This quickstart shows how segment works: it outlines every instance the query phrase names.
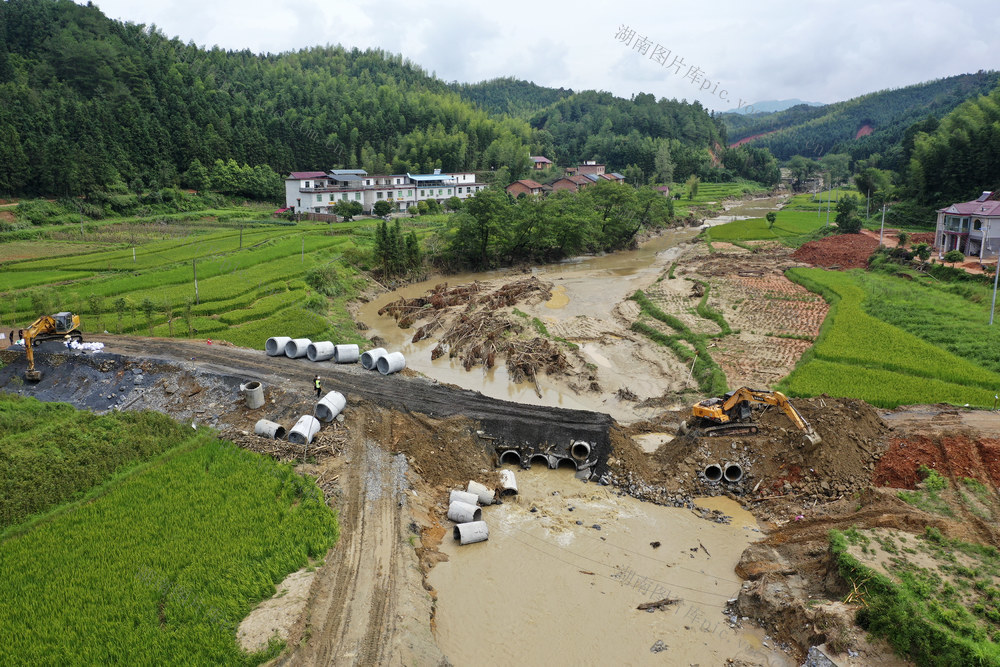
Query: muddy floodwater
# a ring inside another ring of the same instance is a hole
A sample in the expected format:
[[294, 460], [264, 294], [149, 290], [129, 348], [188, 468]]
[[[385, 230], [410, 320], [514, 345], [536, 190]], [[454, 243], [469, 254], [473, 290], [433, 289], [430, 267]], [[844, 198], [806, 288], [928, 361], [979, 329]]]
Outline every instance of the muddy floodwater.
[[[698, 236], [699, 228], [673, 229], [644, 243], [639, 249], [604, 255], [575, 257], [560, 263], [533, 268], [530, 273], [553, 284], [552, 297], [545, 303], [533, 306], [519, 305], [520, 309], [544, 322], [550, 334], [577, 343], [587, 363], [593, 365], [601, 392], [576, 392], [564, 384], [539, 375], [537, 392], [533, 382], [511, 383], [503, 363], [488, 370], [478, 366], [466, 372], [459, 359], [445, 355], [432, 362], [431, 351], [437, 343], [432, 337], [412, 344], [413, 329], [400, 329], [391, 317], [379, 316], [377, 311], [392, 300], [421, 296], [443, 281], [452, 286], [471, 282], [523, 277], [509, 272], [483, 272], [440, 276], [387, 293], [360, 308], [359, 320], [369, 327], [368, 335], [384, 338], [387, 349], [403, 351], [407, 366], [441, 382], [473, 390], [495, 398], [525, 403], [606, 412], [622, 423], [653, 417], [661, 408], [638, 408], [636, 401], [620, 401], [613, 396], [618, 389], [626, 388], [643, 400], [679, 390], [677, 374], [634, 342], [629, 314], [620, 312], [623, 302], [638, 289], [645, 289], [665, 272], [680, 253], [680, 246]], [[724, 215], [705, 221], [710, 226], [749, 216], [761, 216], [778, 205], [780, 198], [764, 198], [729, 207]]]
[[[616, 495], [613, 488], [578, 481], [571, 470], [550, 470], [537, 467], [527, 472], [513, 467], [521, 495], [482, 509], [491, 534], [487, 542], [459, 547], [447, 534], [440, 550], [450, 558], [432, 569], [428, 581], [437, 590], [436, 635], [439, 647], [456, 667], [489, 664], [553, 665], [557, 664], [718, 665], [737, 657], [754, 664], [793, 665], [786, 655], [770, 648], [771, 643], [757, 630], [730, 627], [732, 620], [723, 613], [727, 601], [737, 596], [741, 583], [733, 570], [744, 548], [761, 536], [751, 515], [727, 498], [703, 499], [696, 504], [721, 510], [735, 518], [730, 526], [699, 519], [690, 509], [662, 507]], [[657, 611], [637, 610], [638, 604], [672, 598], [678, 601]]]

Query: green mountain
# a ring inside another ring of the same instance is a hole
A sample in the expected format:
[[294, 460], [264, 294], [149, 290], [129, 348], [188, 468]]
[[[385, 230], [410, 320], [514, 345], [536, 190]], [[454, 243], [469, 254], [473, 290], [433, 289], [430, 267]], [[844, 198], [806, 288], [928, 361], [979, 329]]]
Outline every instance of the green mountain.
[[516, 79], [512, 77], [502, 77], [473, 84], [452, 82], [449, 87], [460, 94], [462, 98], [473, 102], [483, 109], [494, 114], [506, 114], [511, 116], [525, 118], [573, 94], [571, 89], [543, 87], [531, 82]]
[[816, 107], [798, 105], [777, 113], [755, 114], [722, 114], [721, 118], [727, 129], [730, 145], [747, 139], [751, 145], [769, 149], [778, 159], [785, 160], [796, 154], [814, 158], [830, 153], [847, 153], [854, 159], [864, 159], [878, 152], [882, 157], [882, 164], [889, 169], [902, 170], [909, 158], [903, 145], [907, 128], [929, 116], [941, 118], [966, 100], [991, 91], [1000, 83], [1000, 71], [980, 71], [974, 74], [958, 75], [902, 88], [875, 92], [842, 102]]

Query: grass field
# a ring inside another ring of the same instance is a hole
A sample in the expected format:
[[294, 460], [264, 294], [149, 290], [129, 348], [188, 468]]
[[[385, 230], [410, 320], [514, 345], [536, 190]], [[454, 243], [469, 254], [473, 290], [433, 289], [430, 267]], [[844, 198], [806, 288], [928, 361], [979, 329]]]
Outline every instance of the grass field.
[[[276, 584], [288, 574], [323, 556], [338, 537], [337, 521], [313, 481], [296, 475], [289, 467], [215, 439], [211, 432], [187, 432], [173, 447], [94, 489], [84, 498], [7, 531], [0, 545], [0, 586], [4, 591], [4, 604], [0, 606], [0, 664], [259, 664], [277, 653], [278, 642], [261, 654], [247, 655], [236, 645], [235, 626], [261, 600], [274, 594]], [[27, 401], [6, 411], [25, 416], [24, 437], [41, 438], [37, 406]], [[116, 438], [101, 438], [101, 430], [88, 429], [95, 452], [119, 449]], [[66, 406], [57, 408], [64, 423], [70, 420], [74, 411]], [[77, 462], [69, 467], [70, 473], [86, 467]]]
[[[890, 408], [902, 404], [943, 402], [992, 408], [994, 395], [1000, 388], [1000, 374], [989, 369], [992, 352], [962, 356], [919, 336], [867, 312], [869, 304], [877, 314], [886, 308], [877, 303], [880, 287], [897, 289], [902, 279], [857, 271], [843, 272], [796, 268], [787, 271], [788, 278], [825, 297], [831, 307], [815, 344], [778, 388], [794, 396], [826, 394], [860, 398], [878, 406]], [[956, 339], [962, 340], [961, 322], [952, 320], [947, 309], [935, 310], [932, 300], [924, 312], [926, 329], [939, 339], [951, 331]], [[949, 308], [956, 308], [963, 297], [952, 294]], [[948, 303], [948, 293], [939, 290], [936, 302]]]
[[[794, 195], [785, 207], [778, 211], [775, 224], [770, 229], [765, 218], [756, 218], [732, 222], [712, 227], [704, 233], [708, 241], [732, 242], [741, 242], [757, 240], [776, 240], [791, 247], [797, 247], [808, 241], [830, 232], [836, 214], [834, 200], [830, 205], [829, 228], [827, 227], [826, 200], [820, 196], [826, 193], [821, 193], [814, 199], [812, 194]], [[853, 192], [846, 189], [832, 191], [832, 196], [836, 198]]]
[[700, 183], [696, 194], [693, 199], [688, 199], [686, 185], [682, 183], [672, 184], [671, 189], [671, 195], [680, 194], [681, 198], [675, 201], [675, 215], [680, 218], [684, 217], [693, 209], [698, 209], [702, 212], [722, 210], [722, 201], [727, 199], [743, 197], [751, 195], [761, 195], [767, 193], [769, 189], [757, 183], [748, 181], [736, 181], [729, 183]]
[[[44, 227], [45, 239], [0, 243], [0, 283], [4, 290], [0, 307], [0, 328], [20, 329], [42, 313], [70, 310], [80, 314], [84, 331], [221, 338], [238, 345], [260, 348], [268, 336], [278, 334], [363, 343], [344, 306], [359, 291], [359, 272], [369, 267], [376, 221], [368, 219], [335, 224], [257, 219], [262, 212], [256, 208], [239, 208], [157, 216], [154, 220], [138, 218], [111, 220], [85, 224]], [[305, 281], [312, 269], [333, 264], [337, 270], [336, 282], [319, 293]], [[442, 219], [403, 218], [404, 233], [413, 228], [420, 238], [443, 226]]]

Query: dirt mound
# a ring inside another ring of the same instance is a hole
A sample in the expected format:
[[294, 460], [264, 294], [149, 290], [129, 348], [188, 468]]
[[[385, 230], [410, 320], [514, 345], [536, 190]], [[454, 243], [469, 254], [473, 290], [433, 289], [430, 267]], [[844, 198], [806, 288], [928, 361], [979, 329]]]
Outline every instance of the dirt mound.
[[791, 255], [795, 259], [809, 264], [828, 268], [835, 267], [843, 269], [856, 268], [864, 268], [867, 264], [868, 257], [878, 248], [878, 241], [861, 234], [841, 234], [805, 243]]
[[889, 447], [876, 468], [872, 480], [874, 485], [898, 488], [913, 489], [922, 478], [919, 471], [921, 465], [937, 470], [943, 475], [954, 479], [969, 478], [993, 485], [1000, 485], [1000, 439], [990, 438], [979, 438], [967, 432], [951, 435], [915, 435], [891, 438]]
[[911, 234], [909, 242], [911, 246], [921, 243], [933, 244], [935, 239], [935, 232], [925, 232], [923, 233], [915, 233]]

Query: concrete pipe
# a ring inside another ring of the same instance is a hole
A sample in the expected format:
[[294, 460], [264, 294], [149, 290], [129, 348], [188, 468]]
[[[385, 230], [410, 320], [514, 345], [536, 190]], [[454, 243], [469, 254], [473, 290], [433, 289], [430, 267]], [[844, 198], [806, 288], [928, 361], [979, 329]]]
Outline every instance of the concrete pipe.
[[350, 363], [356, 363], [359, 358], [359, 346], [355, 344], [342, 344], [335, 346], [334, 357], [334, 361], [339, 364]]
[[287, 342], [285, 348], [285, 353], [288, 358], [298, 358], [306, 355], [308, 347], [311, 343], [310, 339], [303, 338], [299, 339], [292, 339]]
[[590, 444], [584, 441], [579, 440], [573, 442], [570, 448], [570, 453], [573, 458], [579, 461], [583, 461], [587, 459], [591, 450]]
[[724, 473], [723, 475], [726, 482], [735, 483], [742, 480], [744, 473], [741, 465], [737, 463], [726, 463], [724, 469]]
[[286, 433], [285, 428], [275, 422], [264, 419], [260, 419], [255, 425], [254, 430], [254, 434], [261, 436], [274, 439], [281, 439], [285, 437]]
[[258, 409], [264, 405], [264, 392], [262, 384], [256, 381], [252, 381], [244, 385], [245, 399], [247, 407], [251, 409]]
[[712, 482], [719, 482], [723, 476], [723, 468], [718, 464], [708, 464], [704, 470], [704, 475], [707, 481]]
[[361, 354], [360, 359], [362, 367], [367, 370], [377, 370], [377, 363], [380, 358], [385, 357], [388, 353], [386, 349], [381, 347], [366, 351]]
[[279, 356], [285, 353], [285, 348], [287, 344], [291, 339], [290, 337], [282, 336], [268, 338], [265, 345], [265, 350], [268, 356]]
[[516, 450], [507, 450], [502, 452], [499, 460], [501, 465], [508, 464], [521, 465], [521, 461], [522, 461], [520, 452]]
[[529, 462], [529, 466], [532, 467], [537, 463], [543, 463], [547, 468], [551, 468], [550, 461], [548, 455], [542, 454], [535, 454], [530, 457]]
[[295, 444], [304, 445], [310, 444], [315, 436], [319, 431], [321, 426], [320, 421], [311, 415], [302, 415], [288, 434], [288, 441]]
[[457, 501], [469, 504], [475, 506], [478, 502], [478, 495], [459, 490], [451, 490], [449, 500], [449, 504]]
[[489, 536], [489, 532], [487, 524], [482, 521], [473, 521], [475, 522], [462, 523], [455, 526], [453, 530], [453, 537], [463, 545], [471, 544], [488, 540]]
[[386, 375], [401, 371], [405, 368], [405, 360], [404, 355], [400, 352], [393, 352], [377, 360], [377, 368], [380, 373]]
[[459, 501], [454, 501], [450, 503], [447, 515], [448, 519], [460, 524], [475, 521], [480, 521], [482, 514], [481, 508], [475, 505]]
[[480, 504], [485, 505], [491, 505], [494, 501], [495, 491], [478, 482], [470, 481], [467, 486], [467, 490], [469, 493], [477, 495]]
[[335, 352], [335, 347], [333, 343], [328, 341], [310, 343], [307, 347], [306, 353], [309, 360], [314, 362], [325, 361], [332, 358]]
[[556, 469], [570, 468], [577, 471], [577, 462], [570, 458], [562, 457], [557, 458]]
[[317, 402], [315, 410], [315, 416], [323, 422], [332, 422], [342, 411], [346, 405], [346, 398], [340, 393], [336, 391], [331, 391]]
[[501, 495], [516, 495], [518, 491], [515, 475], [512, 471], [504, 469], [500, 471], [501, 483]]

